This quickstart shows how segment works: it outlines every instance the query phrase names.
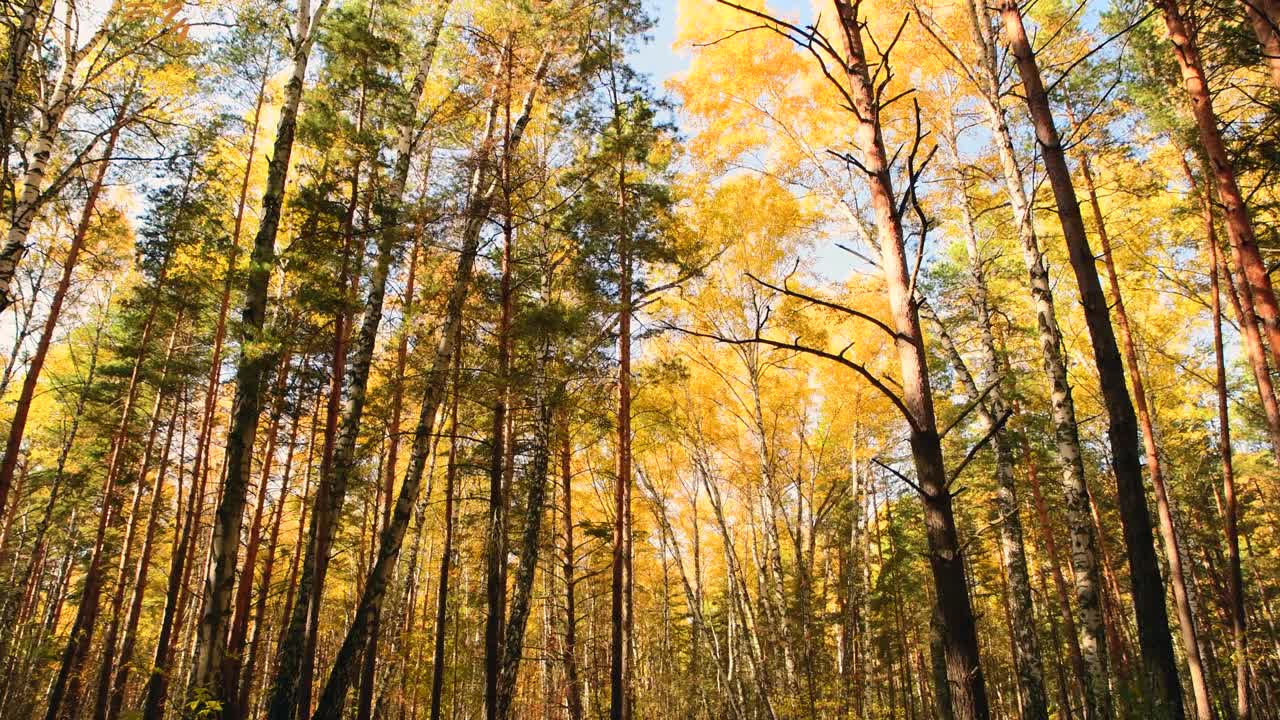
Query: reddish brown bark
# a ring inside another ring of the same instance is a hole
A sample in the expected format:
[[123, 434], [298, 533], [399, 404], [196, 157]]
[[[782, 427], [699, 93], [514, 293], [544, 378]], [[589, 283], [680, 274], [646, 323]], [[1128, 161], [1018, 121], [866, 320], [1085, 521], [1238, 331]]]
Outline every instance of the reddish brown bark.
[[1038, 466], [1033, 458], [1027, 457], [1027, 477], [1032, 490], [1034, 504], [1040, 528], [1041, 539], [1044, 545], [1058, 601], [1059, 613], [1067, 639], [1068, 652], [1073, 673], [1080, 688], [1084, 688], [1086, 681], [1086, 671], [1079, 643], [1070, 601], [1070, 592], [1061, 566], [1060, 557], [1047, 508], [1038, 477]]
[[[109, 708], [109, 694], [116, 656], [116, 646], [121, 624], [123, 607], [133, 555], [133, 540], [138, 530], [142, 495], [151, 466], [151, 458], [159, 429], [169, 365], [183, 319], [181, 310], [174, 322], [166, 352], [164, 367], [156, 392], [140, 468], [135, 481], [135, 488], [122, 548], [107, 630], [103, 642], [103, 657], [99, 668], [94, 705], [94, 720], [106, 720]], [[157, 474], [157, 483], [152, 492], [145, 533], [151, 534], [160, 501], [159, 493], [162, 488], [163, 474]], [[172, 439], [173, 422], [169, 426], [168, 439]], [[175, 412], [179, 403], [175, 402]]]
[[[119, 716], [124, 702], [132, 667], [133, 656], [151, 562], [151, 558], [159, 519], [160, 500], [169, 466], [172, 442], [179, 409], [183, 409], [182, 424], [179, 447], [185, 447], [187, 436], [187, 417], [185, 413], [188, 403], [175, 401], [173, 413], [170, 419], [164, 449], [152, 492], [153, 498], [143, 543], [134, 572], [133, 588], [127, 618], [118, 656], [120, 665], [113, 682], [106, 715], [107, 720], [114, 720]], [[183, 464], [178, 462], [178, 488], [182, 485]]]
[[1260, 53], [1268, 68], [1272, 84], [1280, 91], [1280, 3], [1276, 0], [1241, 0], [1250, 23], [1259, 44]]
[[1202, 197], [1202, 212], [1205, 224], [1209, 259], [1210, 292], [1215, 356], [1215, 386], [1217, 402], [1223, 492], [1222, 513], [1224, 520], [1224, 532], [1228, 553], [1228, 605], [1231, 622], [1236, 681], [1236, 720], [1250, 720], [1252, 710], [1248, 679], [1249, 657], [1247, 635], [1247, 615], [1245, 610], [1239, 536], [1237, 525], [1239, 514], [1234, 475], [1228, 397], [1224, 355], [1219, 277], [1228, 275], [1221, 257], [1211, 204], [1207, 192]]
[[1177, 0], [1155, 0], [1154, 4], [1162, 13], [1199, 133], [1200, 143], [1209, 162], [1222, 210], [1225, 228], [1239, 266], [1253, 300], [1258, 319], [1269, 341], [1272, 361], [1280, 365], [1280, 310], [1266, 265], [1258, 246], [1253, 225], [1244, 196], [1237, 182], [1236, 171], [1222, 138], [1208, 83], [1195, 39], [1184, 18]]

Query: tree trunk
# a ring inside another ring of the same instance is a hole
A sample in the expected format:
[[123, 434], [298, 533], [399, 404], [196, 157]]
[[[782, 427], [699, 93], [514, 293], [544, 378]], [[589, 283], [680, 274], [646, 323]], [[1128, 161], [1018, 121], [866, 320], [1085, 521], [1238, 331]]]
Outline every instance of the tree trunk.
[[[540, 548], [540, 533], [546, 495], [547, 477], [554, 410], [552, 398], [546, 397], [544, 388], [539, 403], [539, 419], [531, 463], [529, 467], [529, 487], [526, 508], [526, 520], [522, 535], [519, 562], [516, 572], [510, 617], [506, 630], [497, 698], [497, 720], [505, 720], [509, 717], [524, 645], [524, 637], [532, 599], [533, 584]], [[545, 355], [543, 361], [544, 368], [549, 360]]]
[[1261, 255], [1245, 198], [1238, 185], [1235, 168], [1223, 142], [1199, 50], [1182, 14], [1177, 0], [1154, 0], [1154, 4], [1162, 13], [1199, 133], [1200, 144], [1207, 156], [1223, 211], [1224, 222], [1233, 251], [1238, 254], [1238, 263], [1252, 295], [1259, 322], [1268, 338], [1273, 362], [1280, 364], [1280, 310], [1265, 262]]
[[[385, 464], [382, 492], [383, 502], [381, 527], [386, 527], [390, 522], [393, 503], [395, 478], [397, 474], [403, 409], [404, 382], [408, 356], [408, 342], [414, 310], [416, 272], [419, 255], [419, 244], [415, 239], [411, 251], [401, 309], [402, 324], [396, 352], [396, 361], [392, 384], [393, 389], [391, 415], [387, 428], [388, 446]], [[366, 654], [376, 654], [381, 620], [381, 609], [371, 621], [370, 639]], [[405, 628], [413, 628], [413, 611], [417, 603], [413, 592], [416, 588], [411, 584], [407, 600], [409, 618]], [[415, 566], [409, 577], [412, 583], [416, 583], [416, 563], [417, 553], [415, 549]], [[366, 664], [371, 666], [375, 660], [371, 657]], [[363, 703], [359, 712], [365, 712]], [[401, 670], [402, 685], [404, 675]]]
[[253, 614], [253, 632], [248, 642], [248, 655], [238, 681], [239, 693], [236, 703], [238, 717], [248, 717], [251, 711], [250, 698], [254, 683], [257, 660], [263, 645], [262, 639], [266, 632], [267, 600], [271, 592], [275, 564], [278, 556], [278, 544], [285, 504], [289, 496], [289, 484], [292, 475], [299, 423], [300, 411], [295, 413], [292, 419], [281, 486], [274, 508], [271, 533], [268, 542], [268, 553], [258, 587], [257, 597]]
[[430, 720], [441, 720], [441, 707], [445, 666], [446, 626], [449, 586], [454, 537], [454, 500], [457, 471], [458, 420], [457, 413], [460, 395], [460, 340], [455, 340], [454, 359], [450, 413], [450, 446], [447, 460], [445, 481], [444, 536], [437, 591], [437, 604], [433, 637], [434, 648], [433, 655], [430, 706]]
[[257, 558], [260, 549], [266, 500], [275, 454], [280, 422], [286, 400], [291, 359], [291, 353], [286, 350], [281, 357], [273, 391], [273, 404], [262, 461], [253, 518], [247, 539], [240, 581], [236, 589], [233, 618], [230, 629], [222, 674], [226, 688], [226, 699], [222, 715], [228, 720], [245, 717], [245, 709], [239, 703], [242, 668], [249, 624]]
[[[464, 302], [470, 286], [482, 228], [488, 217], [497, 185], [490, 172], [492, 139], [497, 105], [490, 108], [484, 143], [472, 174], [460, 255], [446, 306], [445, 320], [430, 369], [425, 377], [424, 399], [415, 431], [409, 466], [396, 503], [391, 523], [383, 529], [377, 558], [365, 581], [355, 615], [335, 658], [333, 668], [312, 720], [336, 720], [341, 717], [347, 694], [358, 672], [357, 657], [367, 642], [368, 623], [374, 611], [381, 607], [421, 485], [436, 414], [442, 401], [449, 365], [453, 357], [455, 340], [461, 326]], [[535, 95], [546, 74], [550, 55], [544, 52], [534, 73], [533, 85], [525, 99], [521, 116], [512, 129], [507, 151], [515, 152], [530, 118]]]
[[[271, 351], [262, 346], [268, 286], [275, 259], [275, 248], [308, 60], [321, 20], [330, 0], [320, 0], [313, 18], [308, 0], [301, 1], [298, 10], [292, 73], [286, 85], [263, 199], [261, 220], [252, 250], [241, 321], [242, 334], [240, 356], [237, 363], [235, 410], [227, 441], [226, 474], [217, 511], [203, 593], [205, 603], [198, 627], [190, 690], [206, 689], [214, 699], [227, 700], [222, 673], [236, 572], [236, 561], [260, 407], [262, 382], [272, 364]], [[188, 713], [200, 709], [186, 706]]]
[[1000, 75], [990, 17], [985, 4], [968, 2], [973, 38], [981, 53], [976, 75], [981, 79], [985, 109], [1000, 161], [1013, 216], [1018, 231], [1029, 279], [1028, 283], [1036, 313], [1041, 355], [1049, 382], [1050, 412], [1054, 427], [1055, 448], [1059, 461], [1070, 536], [1071, 562], [1079, 623], [1077, 639], [1087, 671], [1083, 688], [1085, 701], [1084, 714], [1090, 720], [1110, 720], [1112, 712], [1106, 646], [1106, 634], [1096, 542], [1091, 529], [1088, 489], [1071, 386], [1048, 273], [1035, 229], [1031, 201], [1026, 195], [1024, 176], [1015, 154], [1012, 136], [1001, 103]]
[[1211, 720], [1215, 717], [1199, 649], [1199, 642], [1186, 582], [1161, 461], [1159, 456], [1142, 372], [1114, 261], [1111, 245], [1098, 197], [1087, 151], [1081, 157], [1081, 168], [1112, 296], [1112, 305], [1119, 330], [1142, 435], [1147, 466], [1157, 501], [1159, 525], [1170, 573], [1182, 643], [1188, 667], [1198, 720]]
[[[940, 320], [927, 306], [922, 306], [920, 314], [935, 324], [955, 370], [972, 401], [980, 403], [976, 409], [985, 432], [994, 432], [991, 442], [996, 456], [996, 506], [1001, 536], [1001, 563], [1007, 575], [1005, 603], [1020, 704], [1024, 720], [1048, 720], [1048, 714], [1043, 675], [1043, 667], [1036, 632], [1028, 571], [1013, 470], [1013, 454], [1009, 438], [998, 426], [1007, 411], [999, 388], [987, 392], [987, 401], [980, 401], [982, 391], [998, 377], [994, 347], [983, 340], [982, 356], [984, 385], [980, 387], [968, 369], [955, 343]], [[981, 331], [991, 338], [990, 316], [982, 270], [982, 260], [977, 251], [976, 237], [969, 224], [971, 271], [979, 288], [977, 303], [980, 321], [985, 324]], [[962, 213], [968, 222], [967, 200], [962, 200]]]
[[[143, 491], [150, 468], [151, 457], [159, 430], [163, 403], [165, 399], [169, 365], [183, 319], [181, 309], [175, 320], [166, 351], [164, 368], [158, 385], [148, 426], [147, 437], [141, 457], [142, 463], [137, 475], [127, 528], [121, 544], [121, 555], [117, 572], [117, 581], [112, 601], [107, 631], [103, 641], [102, 661], [99, 669], [93, 707], [93, 720], [106, 720], [111, 683], [129, 570], [132, 563], [133, 542], [138, 526]], [[159, 493], [162, 488], [163, 475], [158, 472], [156, 485], [152, 493], [145, 532], [151, 534], [160, 501]], [[172, 440], [172, 422], [167, 437]]]
[[[939, 320], [935, 320], [951, 354], [952, 363], [973, 401], [979, 401], [977, 411], [985, 432], [994, 433], [991, 441], [996, 459], [997, 507], [1001, 537], [1001, 555], [1007, 574], [1013, 656], [1023, 720], [1049, 720], [1043, 673], [1043, 663], [1038, 642], [1018, 497], [1014, 476], [1012, 440], [999, 425], [1009, 411], [1000, 385], [1000, 377], [991, 311], [991, 300], [984, 272], [985, 263], [975, 229], [967, 187], [960, 187], [960, 211], [978, 317], [980, 345], [979, 375], [976, 379], [969, 371], [961, 355]], [[954, 118], [949, 116], [946, 131], [954, 166], [960, 167]], [[980, 401], [982, 391], [993, 384], [985, 402]]]
[[1209, 195], [1206, 191], [1201, 197], [1210, 264], [1210, 280], [1215, 362], [1215, 377], [1219, 430], [1219, 448], [1222, 466], [1224, 531], [1228, 552], [1228, 607], [1231, 620], [1236, 679], [1236, 720], [1251, 720], [1251, 706], [1248, 682], [1249, 656], [1238, 528], [1239, 511], [1235, 487], [1227, 386], [1224, 358], [1219, 276], [1227, 274], [1220, 252]]
[[[113, 510], [113, 496], [133, 405], [140, 384], [139, 378], [145, 346], [135, 363], [120, 422], [106, 470], [101, 494], [102, 502], [93, 547], [85, 574], [84, 584], [69, 638], [61, 659], [59, 670], [49, 694], [46, 720], [75, 717], [79, 709], [81, 675], [84, 663], [90, 651], [100, 609], [105, 539], [108, 526], [116, 519]], [[166, 359], [166, 368], [173, 349], [171, 341]]]
[[[622, 224], [618, 240], [620, 286], [619, 293], [617, 464], [614, 492], [613, 547], [611, 584], [611, 635], [610, 720], [631, 720], [631, 616], [630, 576], [632, 565], [630, 531], [632, 471], [631, 388], [631, 358], [633, 299], [632, 295], [633, 269], [630, 230], [627, 225], [626, 153], [620, 151], [617, 170], [617, 216]], [[614, 124], [622, 123], [616, 89], [614, 95]]]
[[[508, 540], [507, 535], [507, 501], [504, 490], [508, 439], [506, 435], [510, 397], [509, 379], [511, 358], [511, 320], [513, 309], [512, 270], [512, 254], [514, 234], [510, 207], [504, 207], [503, 248], [499, 294], [500, 309], [496, 333], [497, 356], [488, 471], [488, 514], [485, 545], [486, 585], [486, 615], [484, 639], [485, 720], [498, 720], [498, 698], [505, 630]], [[510, 96], [511, 48], [504, 62], [507, 75], [506, 124], [510, 124]], [[501, 173], [502, 188], [507, 189], [510, 155], [504, 151]], [[504, 193], [506, 203], [510, 200], [509, 193]]]
[[901, 373], [902, 399], [911, 431], [909, 440], [921, 494], [929, 559], [941, 621], [942, 639], [952, 709], [956, 720], [985, 720], [989, 715], [986, 686], [979, 660], [977, 631], [972, 605], [967, 592], [965, 567], [958, 537], [926, 363], [924, 343], [904, 247], [905, 235], [891, 178], [889, 161], [880, 127], [877, 102], [864, 51], [857, 5], [845, 0], [835, 0], [846, 57], [846, 75], [854, 108], [854, 143], [862, 153], [873, 208], [882, 269], [884, 274]]
[[1064, 630], [1067, 636], [1068, 652], [1073, 671], [1082, 690], [1086, 687], [1088, 676], [1082, 652], [1077, 638], [1075, 622], [1071, 610], [1070, 595], [1059, 561], [1059, 555], [1046, 503], [1043, 497], [1038, 477], [1038, 467], [1034, 459], [1028, 455], [1027, 460], [1027, 474], [1040, 527], [1042, 540], [1058, 598], [1058, 603]]
[[[572, 500], [572, 439], [570, 434], [569, 415], [566, 407], [562, 427], [560, 467], [564, 508], [564, 546], [563, 569], [565, 588], [565, 610], [566, 614], [563, 652], [568, 720], [583, 720], [582, 692], [577, 663], [577, 628], [575, 586], [575, 551]], [[695, 631], [693, 638], [695, 660], [698, 639]]]
[[[106, 715], [106, 720], [116, 720], [122, 710], [128, 685], [137, 633], [150, 566], [156, 531], [158, 527], [160, 499], [169, 465], [173, 435], [180, 406], [185, 410], [186, 403], [175, 400], [175, 406], [169, 422], [164, 449], [152, 492], [153, 498], [142, 546], [134, 573], [133, 590], [119, 652], [119, 668], [113, 682]], [[179, 449], [185, 447], [187, 434], [186, 415], [184, 412]], [[179, 460], [179, 486], [181, 486], [182, 465]]]
[[1000, 7], [1006, 37], [1015, 58], [1056, 204], [1094, 351], [1094, 356], [1109, 422], [1108, 434], [1132, 580], [1132, 592], [1145, 668], [1143, 674], [1151, 691], [1152, 710], [1156, 718], [1182, 718], [1183, 708], [1176, 661], [1169, 633], [1163, 583], [1155, 551], [1137, 444], [1137, 422], [1125, 382], [1124, 363], [1117, 346], [1108, 308], [1085, 232], [1070, 173], [1049, 102], [1016, 0], [1004, 0]]
[[185, 590], [191, 569], [208, 480], [207, 464], [202, 461], [203, 454], [207, 453], [220, 369], [218, 345], [215, 341], [214, 361], [211, 366], [194, 461], [191, 466], [191, 482], [185, 504], [186, 512], [177, 531], [167, 578], [166, 598], [149, 678], [144, 693], [143, 720], [161, 720], [164, 714], [169, 682], [173, 674], [172, 657], [177, 638], [177, 627], [185, 610], [186, 598]]
[[[28, 416], [37, 386], [83, 246], [94, 220], [96, 207], [122, 126], [121, 121], [126, 114], [130, 99], [128, 95], [117, 114], [97, 169], [89, 186], [82, 210], [63, 263], [63, 271], [50, 302], [42, 332], [28, 365], [7, 437], [3, 457], [0, 461], [0, 517], [7, 516], [4, 512], [25, 433]], [[7, 295], [8, 282], [0, 278], [0, 312], [8, 305]], [[32, 163], [39, 162], [38, 156]]]
[[22, 78], [22, 73], [36, 39], [35, 35], [38, 16], [43, 3], [39, 0], [23, 0], [17, 22], [11, 27], [7, 48], [8, 52], [3, 72], [0, 76], [0, 152], [4, 156], [0, 162], [4, 169], [4, 179], [7, 185], [8, 158], [14, 129], [17, 90]]
[[[26, 566], [25, 576], [26, 580], [25, 599], [21, 606], [7, 608], [3, 626], [21, 625], [34, 613], [37, 593], [47, 555], [47, 535], [53, 520], [57, 502], [62, 496], [64, 482], [67, 478], [66, 468], [69, 457], [79, 433], [81, 420], [96, 376], [103, 332], [106, 327], [111, 300], [110, 295], [104, 305], [102, 317], [95, 329], [86, 374], [77, 398], [71, 422], [57, 459], [49, 489], [49, 497], [35, 530], [30, 558]], [[12, 634], [7, 633], [0, 637], [0, 662], [12, 660], [10, 652], [14, 638]], [[0, 712], [4, 709], [3, 698], [0, 698]], [[0, 557], [4, 548], [0, 545]], [[16, 624], [13, 614], [16, 610]]]
[[[1256, 315], [1251, 291], [1242, 276], [1238, 289], [1227, 259], [1220, 252], [1218, 260], [1222, 267], [1221, 274], [1227, 285], [1227, 294], [1239, 326], [1240, 340], [1249, 359], [1267, 427], [1271, 453], [1276, 462], [1280, 463], [1280, 409]], [[1201, 154], [1203, 182], [1197, 181], [1185, 159], [1180, 163], [1190, 186], [1202, 196], [1202, 214], [1207, 212], [1205, 223], [1212, 223], [1212, 199], [1214, 178], [1206, 158]], [[1233, 245], [1232, 257], [1236, 267], [1234, 272], [1239, 273], [1240, 252]]]
[[[83, 46], [74, 47], [75, 33], [70, 29], [79, 25], [72, 18], [73, 6], [66, 6], [67, 41], [62, 49], [64, 59], [61, 73], [47, 105], [40, 113], [40, 123], [35, 135], [35, 142], [14, 204], [9, 215], [10, 226], [0, 250], [0, 313], [16, 302], [11, 287], [18, 266], [28, 250], [27, 243], [32, 226], [41, 208], [50, 195], [46, 190], [45, 183], [63, 118], [75, 100], [80, 89], [75, 82], [81, 61], [105, 39], [123, 3], [115, 2], [106, 12], [97, 31]], [[13, 474], [0, 465], [0, 507], [2, 509]], [[10, 46], [11, 55], [5, 64], [19, 73], [23, 58], [12, 51], [24, 48]], [[113, 138], [122, 128], [126, 114], [122, 108], [108, 132]], [[69, 173], [80, 161], [60, 170], [55, 185], [70, 177]], [[22, 41], [22, 23], [35, 22], [33, 17], [21, 19], [15, 39]], [[98, 140], [94, 139], [81, 156], [86, 158]], [[5, 158], [11, 152], [7, 141], [2, 148]], [[10, 94], [9, 106], [2, 109], [7, 113], [13, 113]], [[103, 155], [110, 158], [109, 152]]]
[[1259, 43], [1261, 54], [1268, 67], [1272, 84], [1280, 91], [1280, 3], [1275, 0], [1241, 0], [1250, 24]]
[[[307, 545], [298, 597], [287, 636], [280, 649], [281, 656], [273, 686], [270, 718], [287, 718], [287, 704], [297, 703], [303, 713], [309, 709], [311, 671], [326, 567], [355, 462], [355, 448], [367, 395], [368, 380], [393, 256], [403, 236], [399, 218], [412, 158], [417, 128], [417, 106], [421, 101], [447, 4], [442, 2], [435, 16], [423, 59], [409, 96], [411, 111], [401, 128], [397, 157], [389, 190], [390, 204], [382, 214], [382, 228], [361, 326], [354, 347], [346, 381], [347, 397], [331, 464], [322, 464], [321, 491], [308, 533], [315, 540]], [[305, 680], [301, 689], [294, 679], [300, 667]], [[293, 648], [306, 644], [302, 657], [296, 657]], [[338, 395], [333, 393], [330, 400], [336, 404]]]

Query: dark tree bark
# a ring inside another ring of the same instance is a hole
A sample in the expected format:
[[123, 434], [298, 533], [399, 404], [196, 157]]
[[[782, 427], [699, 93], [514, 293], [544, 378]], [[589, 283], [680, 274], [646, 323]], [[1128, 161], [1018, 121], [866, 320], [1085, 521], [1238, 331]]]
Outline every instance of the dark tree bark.
[[[242, 334], [236, 373], [235, 409], [227, 441], [225, 477], [217, 510], [203, 591], [204, 605], [198, 625], [190, 691], [206, 689], [212, 697], [226, 702], [226, 678], [222, 677], [240, 537], [264, 380], [273, 362], [264, 333], [268, 286], [275, 259], [275, 249], [307, 65], [319, 25], [328, 6], [328, 0], [320, 0], [313, 17], [309, 1], [302, 0], [297, 11], [292, 73], [286, 85], [262, 203], [261, 222], [252, 247], [240, 327]], [[200, 710], [187, 704], [188, 711]]]
[[253, 516], [247, 539], [240, 581], [236, 589], [234, 610], [222, 672], [226, 689], [223, 717], [229, 720], [245, 717], [246, 710], [239, 702], [243, 662], [248, 633], [257, 560], [262, 540], [263, 520], [271, 474], [273, 468], [280, 422], [284, 411], [292, 353], [286, 350], [280, 360], [272, 393], [272, 408], [262, 460]]
[[[561, 432], [560, 470], [564, 508], [564, 545], [563, 568], [565, 587], [565, 632], [563, 649], [566, 690], [566, 703], [569, 720], [583, 720], [582, 689], [578, 671], [577, 654], [577, 615], [575, 585], [575, 551], [572, 497], [572, 438], [570, 432], [569, 415], [566, 409]], [[695, 634], [693, 641], [696, 660], [696, 646], [698, 639]]]
[[[147, 581], [159, 518], [159, 501], [169, 466], [172, 442], [179, 409], [184, 410], [179, 448], [185, 447], [187, 434], [186, 413], [187, 403], [175, 400], [173, 414], [170, 419], [164, 449], [152, 492], [153, 498], [142, 546], [134, 572], [133, 589], [119, 652], [119, 668], [113, 681], [106, 714], [107, 720], [116, 720], [122, 710], [132, 667], [132, 662]], [[178, 484], [181, 487], [182, 465], [180, 461]]]
[[539, 399], [539, 417], [532, 458], [528, 471], [529, 490], [525, 508], [526, 520], [521, 539], [519, 561], [516, 571], [510, 615], [506, 629], [496, 707], [498, 720], [505, 720], [509, 717], [514, 696], [520, 661], [523, 653], [525, 631], [532, 601], [533, 583], [541, 545], [540, 538], [542, 518], [544, 511], [554, 408], [553, 399], [545, 396]]
[[929, 558], [940, 617], [951, 709], [956, 720], [985, 720], [989, 715], [986, 686], [979, 658], [977, 631], [972, 605], [967, 590], [965, 564], [959, 542], [926, 363], [923, 336], [905, 252], [905, 236], [880, 125], [878, 101], [863, 48], [862, 26], [856, 1], [835, 0], [842, 36], [846, 77], [855, 112], [854, 145], [862, 152], [875, 218], [881, 265], [885, 276], [895, 343], [901, 368], [902, 397], [911, 431], [909, 440], [921, 494]]
[[[126, 441], [133, 407], [140, 388], [140, 377], [146, 352], [145, 341], [147, 333], [144, 329], [144, 339], [139, 356], [135, 361], [115, 438], [105, 472], [101, 495], [102, 500], [93, 547], [85, 573], [84, 583], [74, 622], [49, 697], [46, 720], [75, 717], [79, 710], [81, 675], [91, 647], [99, 613], [104, 569], [102, 565], [106, 532], [115, 518], [113, 496]], [[170, 339], [164, 362], [165, 374], [171, 359], [177, 334], [176, 329]]]
[[[342, 411], [341, 427], [333, 447], [331, 462], [322, 462], [320, 488], [308, 535], [312, 540], [306, 547], [297, 603], [290, 621], [288, 634], [280, 649], [280, 659], [272, 690], [271, 718], [285, 718], [287, 702], [296, 702], [302, 715], [309, 711], [310, 685], [326, 569], [355, 463], [355, 449], [367, 396], [368, 381], [393, 257], [403, 237], [399, 219], [417, 134], [417, 106], [421, 101], [434, 56], [436, 43], [448, 4], [442, 2], [438, 7], [420, 67], [407, 100], [409, 110], [401, 128], [397, 157], [389, 190], [390, 202], [380, 213], [382, 228], [362, 321], [352, 354], [346, 381], [347, 399]], [[330, 396], [330, 420], [335, 420], [340, 393], [336, 385]], [[346, 351], [340, 346], [335, 353], [335, 378], [342, 373], [338, 368]], [[294, 651], [300, 644], [304, 647], [300, 658]], [[303, 682], [297, 684], [293, 678], [300, 674]]]
[[[470, 287], [482, 228], [489, 215], [498, 184], [491, 171], [493, 130], [497, 106], [492, 104], [488, 124], [472, 175], [462, 237], [462, 246], [445, 310], [445, 320], [430, 368], [424, 379], [426, 389], [414, 436], [409, 465], [389, 525], [382, 530], [377, 558], [364, 583], [354, 618], [336, 655], [334, 665], [312, 720], [338, 720], [342, 715], [347, 695], [358, 674], [358, 656], [365, 646], [371, 617], [382, 604], [420, 488], [426, 465], [433, 426], [447, 383], [447, 372], [453, 357], [455, 340], [462, 322], [463, 305]], [[521, 115], [512, 128], [507, 150], [514, 153], [531, 118], [533, 101], [547, 71], [551, 54], [544, 52], [534, 73], [532, 87], [525, 98]]]
[[454, 539], [454, 500], [457, 469], [458, 420], [457, 415], [460, 393], [460, 341], [455, 340], [455, 351], [450, 412], [450, 444], [447, 461], [445, 478], [444, 537], [438, 579], [436, 612], [433, 636], [433, 653], [430, 707], [430, 720], [441, 720], [441, 707], [445, 667], [446, 626], [449, 597], [450, 578]]
[[[510, 204], [509, 186], [510, 154], [504, 150], [501, 172], [501, 183], [504, 191], [503, 244], [499, 298], [500, 307], [496, 333], [497, 357], [488, 468], [488, 513], [485, 548], [486, 588], [486, 615], [484, 641], [485, 720], [497, 720], [499, 687], [505, 631], [508, 541], [507, 536], [507, 502], [504, 484], [507, 465], [507, 445], [514, 442], [506, 437], [510, 402], [511, 326], [513, 307], [512, 272], [512, 255], [514, 236]], [[511, 49], [508, 45], [504, 62], [507, 86], [505, 102], [506, 120], [508, 127], [510, 122]]]
[[1132, 595], [1139, 628], [1139, 639], [1145, 666], [1143, 675], [1150, 692], [1154, 718], [1182, 718], [1183, 706], [1176, 660], [1169, 633], [1163, 581], [1155, 551], [1137, 443], [1137, 422], [1126, 384], [1124, 365], [1112, 326], [1108, 306], [1089, 245], [1065, 154], [1037, 62], [1023, 24], [1021, 10], [1016, 0], [1005, 0], [999, 5], [1006, 37], [1021, 76], [1025, 97], [1057, 206], [1057, 210], [1080, 295], [1109, 422], [1108, 435], [1132, 583]]
[[1175, 528], [1161, 460], [1157, 450], [1155, 432], [1136, 346], [1119, 282], [1110, 241], [1098, 196], [1087, 151], [1080, 157], [1081, 169], [1112, 297], [1112, 306], [1118, 326], [1143, 442], [1147, 467], [1156, 497], [1160, 532], [1169, 568], [1181, 638], [1199, 720], [1215, 720], [1199, 646], [1199, 640], [1182, 564], [1178, 535]]
[[[182, 323], [183, 313], [179, 311], [169, 339], [164, 368], [158, 385], [148, 426], [147, 437], [142, 454], [142, 463], [137, 475], [127, 528], [121, 544], [121, 552], [107, 629], [103, 642], [102, 660], [99, 668], [93, 707], [93, 720], [105, 720], [109, 710], [109, 695], [116, 657], [116, 647], [120, 632], [123, 608], [133, 556], [133, 539], [137, 533], [143, 492], [151, 466], [151, 459], [160, 426], [161, 414], [165, 399], [169, 364]], [[145, 553], [149, 554], [150, 536], [154, 534], [154, 525], [160, 502], [160, 492], [163, 486], [163, 472], [157, 474], [156, 483], [152, 491], [145, 532], [147, 536]], [[168, 444], [172, 439], [173, 424], [171, 420], [163, 463], [167, 462]], [[175, 413], [179, 403], [175, 402]], [[133, 590], [139, 593], [140, 587]]]

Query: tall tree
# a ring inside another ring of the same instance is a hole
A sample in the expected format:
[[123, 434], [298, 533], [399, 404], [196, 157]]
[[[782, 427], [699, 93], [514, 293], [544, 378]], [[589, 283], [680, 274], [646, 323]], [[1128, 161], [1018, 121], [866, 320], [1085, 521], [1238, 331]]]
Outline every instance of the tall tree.
[[[231, 611], [231, 601], [236, 575], [236, 563], [260, 407], [263, 380], [272, 365], [272, 349], [264, 331], [268, 287], [276, 253], [275, 249], [309, 57], [330, 0], [320, 0], [313, 13], [309, 0], [299, 0], [293, 36], [292, 69], [285, 90], [267, 175], [260, 222], [251, 253], [240, 328], [240, 354], [237, 362], [235, 410], [228, 438], [226, 476], [217, 510], [204, 585], [204, 602], [192, 670], [192, 688], [207, 690], [212, 698], [221, 698], [226, 678], [221, 678]], [[192, 714], [201, 710], [202, 703], [186, 706]]]
[[1141, 649], [1155, 717], [1181, 718], [1183, 706], [1176, 660], [1169, 634], [1163, 582], [1153, 545], [1153, 537], [1137, 444], [1137, 422], [1126, 384], [1124, 366], [1088, 240], [1067, 161], [1038, 64], [1024, 26], [1021, 9], [1016, 0], [1008, 0], [999, 6], [1005, 37], [1014, 56], [1057, 209], [1092, 343], [1109, 424], [1108, 435], [1132, 583], [1131, 592], [1137, 617]]

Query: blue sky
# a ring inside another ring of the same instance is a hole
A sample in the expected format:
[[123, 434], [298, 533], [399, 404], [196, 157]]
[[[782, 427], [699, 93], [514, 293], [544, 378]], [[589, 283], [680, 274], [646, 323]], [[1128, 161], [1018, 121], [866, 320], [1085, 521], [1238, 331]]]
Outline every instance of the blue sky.
[[651, 41], [643, 44], [631, 52], [631, 58], [636, 68], [649, 75], [656, 88], [660, 89], [663, 82], [670, 76], [685, 69], [688, 63], [687, 53], [677, 53], [672, 47], [676, 34], [676, 0], [651, 0], [645, 3], [647, 12], [657, 22], [651, 33]]

